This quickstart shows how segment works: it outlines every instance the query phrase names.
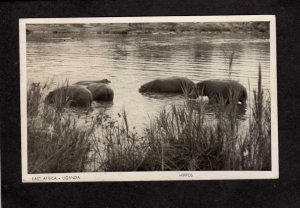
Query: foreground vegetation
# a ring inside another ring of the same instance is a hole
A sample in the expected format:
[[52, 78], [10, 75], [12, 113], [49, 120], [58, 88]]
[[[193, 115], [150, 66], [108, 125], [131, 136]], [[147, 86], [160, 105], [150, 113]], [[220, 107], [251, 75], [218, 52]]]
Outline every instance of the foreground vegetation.
[[[253, 97], [249, 100], [252, 104], [248, 130], [242, 127], [238, 114], [239, 105], [224, 105], [212, 106], [201, 100], [197, 102], [190, 102], [187, 98], [184, 106], [169, 106], [162, 110], [157, 117], [152, 119], [148, 127], [144, 129], [143, 133], [137, 133], [134, 128], [130, 127], [125, 110], [120, 114], [118, 120], [111, 119], [104, 111], [93, 117], [81, 115], [77, 117], [66, 107], [67, 99], [63, 91], [55, 100], [55, 104], [51, 106], [44, 104], [44, 96], [48, 90], [48, 85], [32, 84], [27, 92], [28, 126], [28, 167], [29, 173], [37, 173], [99, 171], [119, 171], [196, 170], [271, 170], [271, 132], [270, 97], [261, 87], [261, 69], [259, 71], [258, 89], [253, 92]], [[215, 119], [209, 120], [206, 115], [208, 110], [213, 108]], [[80, 109], [88, 115], [90, 109]]]
[[67, 98], [63, 92], [58, 96], [54, 105], [55, 106], [49, 106], [43, 103], [45, 91], [47, 91], [48, 85], [41, 86], [38, 82], [37, 84], [33, 83], [30, 87], [27, 93], [27, 123], [28, 135], [27, 139], [28, 155], [28, 173], [41, 173], [64, 172], [73, 172], [84, 171], [84, 166], [88, 160], [89, 144], [89, 138], [91, 134], [92, 127], [82, 130], [82, 128], [78, 126], [77, 120], [69, 115], [65, 114], [65, 107], [67, 104]]

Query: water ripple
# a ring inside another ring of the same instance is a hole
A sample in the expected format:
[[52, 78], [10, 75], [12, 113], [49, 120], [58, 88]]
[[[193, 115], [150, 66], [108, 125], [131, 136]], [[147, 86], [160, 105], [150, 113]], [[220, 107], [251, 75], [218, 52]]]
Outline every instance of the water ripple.
[[149, 122], [149, 115], [154, 115], [166, 105], [179, 104], [184, 100], [182, 96], [174, 95], [143, 95], [138, 92], [138, 88], [144, 83], [160, 77], [181, 76], [189, 78], [195, 82], [213, 78], [228, 79], [228, 62], [225, 51], [229, 52], [235, 49], [235, 57], [232, 67], [231, 78], [237, 80], [248, 88], [248, 81], [250, 85], [250, 93], [257, 87], [258, 65], [261, 64], [262, 70], [262, 85], [268, 91], [270, 87], [270, 49], [269, 39], [261, 38], [239, 38], [194, 36], [190, 35], [184, 36], [145, 35], [141, 36], [99, 36], [95, 38], [77, 38], [71, 39], [64, 37], [60, 39], [44, 40], [39, 39], [27, 41], [27, 60], [28, 82], [45, 82], [54, 77], [56, 84], [67, 78], [71, 83], [83, 80], [92, 80], [106, 78], [111, 80], [115, 95], [114, 103], [108, 106], [97, 103], [93, 105], [96, 111], [106, 106], [108, 112], [114, 116], [124, 108], [128, 113], [128, 117], [133, 126], [141, 127]]

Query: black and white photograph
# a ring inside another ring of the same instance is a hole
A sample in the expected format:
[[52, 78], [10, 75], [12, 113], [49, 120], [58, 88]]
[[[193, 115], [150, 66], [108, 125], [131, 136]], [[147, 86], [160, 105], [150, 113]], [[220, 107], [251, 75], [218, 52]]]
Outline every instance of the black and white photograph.
[[275, 16], [252, 16], [139, 17], [97, 18], [44, 18], [20, 19], [20, 53], [22, 182], [28, 183], [59, 182], [104, 181], [216, 180], [231, 179], [270, 179], [279, 177], [278, 150], [276, 50]]

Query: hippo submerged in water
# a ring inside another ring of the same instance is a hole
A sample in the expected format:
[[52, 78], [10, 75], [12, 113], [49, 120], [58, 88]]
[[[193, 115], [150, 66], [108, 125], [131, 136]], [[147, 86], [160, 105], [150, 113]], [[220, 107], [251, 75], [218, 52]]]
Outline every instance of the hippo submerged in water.
[[139, 92], [149, 92], [168, 93], [184, 93], [184, 89], [187, 89], [185, 90], [189, 91], [193, 88], [195, 84], [190, 79], [182, 77], [169, 77], [171, 78], [166, 78], [156, 79], [147, 83], [146, 83], [139, 88]]
[[101, 79], [103, 80], [91, 81], [81, 81], [74, 84], [75, 85], [80, 85], [84, 86], [91, 92], [93, 96], [93, 100], [98, 101], [112, 101], [114, 96], [114, 92], [110, 86], [107, 84], [112, 83], [107, 79]]
[[114, 96], [114, 92], [110, 86], [104, 83], [92, 83], [88, 85], [87, 88], [92, 94], [93, 96], [93, 100], [100, 101], [113, 101]]
[[245, 87], [238, 82], [237, 81], [229, 80], [225, 80], [211, 79], [213, 80], [208, 80], [202, 81], [196, 84], [192, 90], [189, 95], [190, 98], [196, 98], [199, 96], [208, 96], [209, 100], [209, 103], [223, 103], [225, 104], [242, 102], [240, 103], [245, 104], [247, 99], [247, 92]]
[[66, 98], [66, 100], [70, 105], [72, 107], [90, 107], [93, 99], [92, 93], [87, 89], [83, 86], [71, 85], [72, 86], [67, 86], [59, 88], [56, 89], [50, 92], [49, 93], [45, 99], [46, 103], [51, 104], [52, 104], [59, 100], [59, 99]]
[[93, 100], [100, 101], [112, 101], [114, 96], [114, 93], [112, 89], [108, 84], [110, 81], [106, 79], [102, 79], [104, 80], [90, 81], [81, 81], [69, 86], [61, 87], [56, 89], [52, 91], [47, 95], [45, 100], [47, 104], [52, 104], [56, 102], [56, 100], [63, 98], [66, 98], [67, 103], [69, 103], [70, 107], [90, 107]]

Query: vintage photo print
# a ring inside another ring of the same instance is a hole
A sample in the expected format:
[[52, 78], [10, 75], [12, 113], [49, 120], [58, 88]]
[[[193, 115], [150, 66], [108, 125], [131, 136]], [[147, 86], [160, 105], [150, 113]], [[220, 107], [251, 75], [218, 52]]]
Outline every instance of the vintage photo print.
[[254, 16], [137, 17], [107, 18], [84, 18], [20, 19], [20, 64], [22, 147], [22, 181], [26, 183], [37, 182], [131, 181], [191, 180], [256, 179], [273, 179], [279, 177], [278, 156], [276, 49], [275, 16]]

